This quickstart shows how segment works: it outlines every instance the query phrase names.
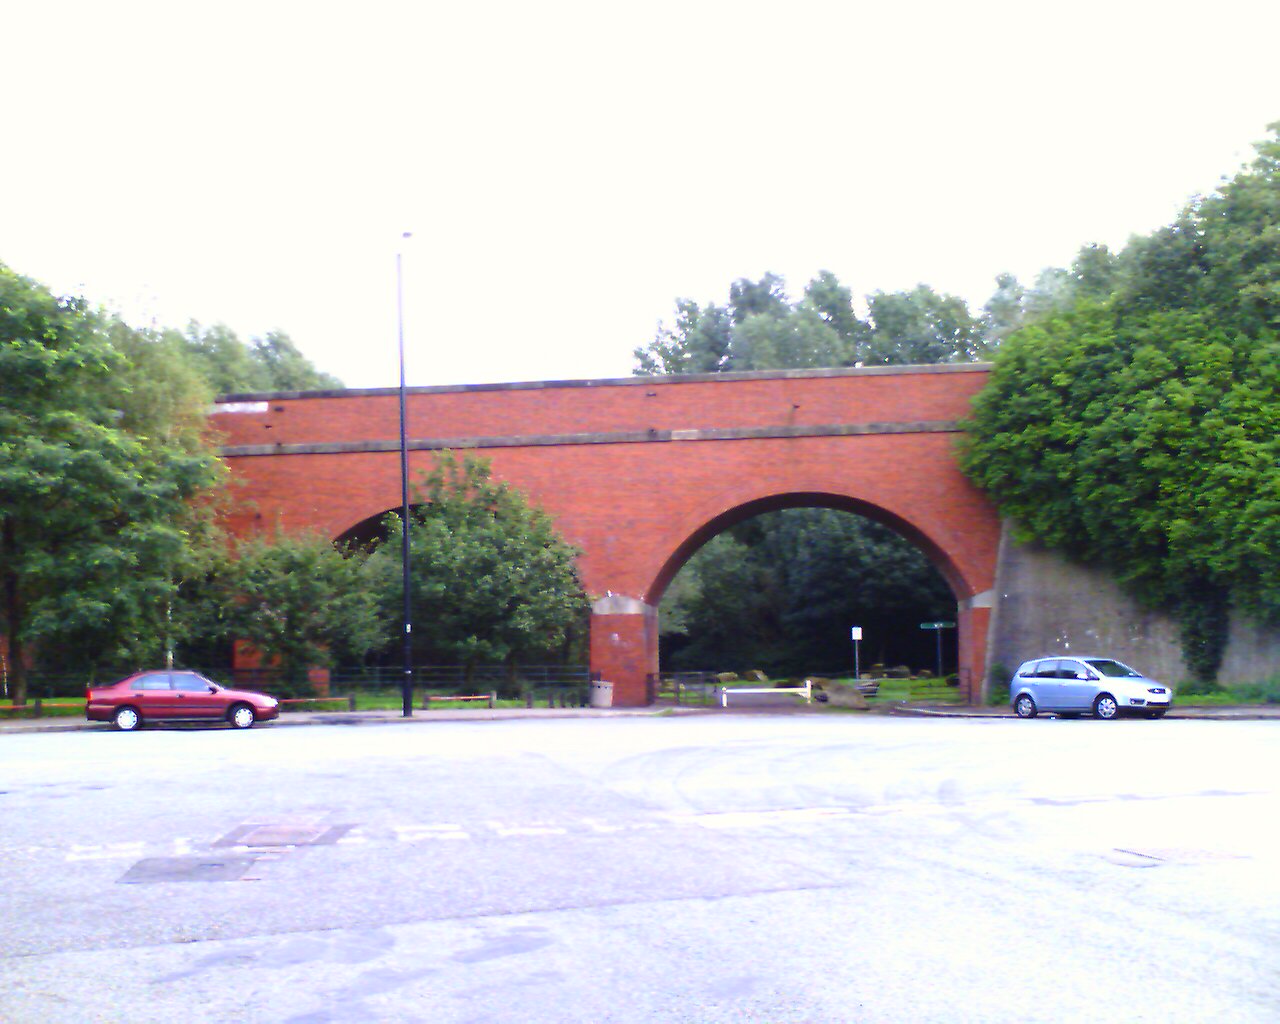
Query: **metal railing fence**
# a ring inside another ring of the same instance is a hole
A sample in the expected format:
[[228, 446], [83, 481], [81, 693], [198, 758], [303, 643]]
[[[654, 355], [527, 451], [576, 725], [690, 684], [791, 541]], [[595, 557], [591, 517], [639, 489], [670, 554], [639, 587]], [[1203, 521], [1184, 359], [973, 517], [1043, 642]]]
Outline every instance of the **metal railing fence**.
[[[416, 695], [478, 694], [492, 691], [511, 696], [531, 691], [581, 689], [585, 694], [593, 678], [587, 666], [563, 665], [521, 665], [514, 668], [504, 665], [476, 665], [469, 670], [461, 665], [429, 665], [413, 667], [413, 688]], [[290, 683], [276, 669], [209, 669], [196, 665], [175, 667], [199, 672], [213, 680], [227, 685], [272, 692], [299, 689], [333, 693], [340, 693], [400, 690], [403, 678], [402, 667], [373, 666], [350, 669], [337, 669], [315, 674], [307, 683]], [[36, 672], [29, 673], [27, 683], [27, 701], [82, 698], [89, 685], [105, 685], [124, 677], [124, 673], [102, 675], [92, 680], [83, 672]], [[8, 701], [11, 695], [10, 680], [0, 680], [0, 701]]]

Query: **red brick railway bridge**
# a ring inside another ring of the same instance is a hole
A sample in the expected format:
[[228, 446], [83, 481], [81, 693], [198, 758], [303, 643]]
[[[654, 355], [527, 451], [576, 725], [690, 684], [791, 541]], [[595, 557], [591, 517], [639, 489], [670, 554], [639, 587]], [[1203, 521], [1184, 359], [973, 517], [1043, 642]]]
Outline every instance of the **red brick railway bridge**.
[[[490, 460], [495, 476], [509, 482], [552, 516], [564, 538], [581, 549], [580, 572], [592, 600], [590, 668], [614, 684], [615, 704], [634, 706], [647, 703], [649, 676], [658, 672], [657, 606], [668, 584], [695, 550], [725, 528], [763, 512], [801, 506], [843, 509], [886, 524], [918, 546], [939, 570], [956, 596], [961, 687], [976, 701], [984, 674], [1001, 526], [995, 509], [962, 475], [953, 452], [959, 423], [988, 376], [984, 365], [944, 365], [411, 388], [406, 402], [410, 473], [427, 471], [439, 449], [474, 450]], [[358, 525], [400, 507], [399, 410], [397, 389], [224, 395], [213, 415], [241, 505], [229, 524], [239, 536], [262, 530], [316, 530], [336, 539]]]

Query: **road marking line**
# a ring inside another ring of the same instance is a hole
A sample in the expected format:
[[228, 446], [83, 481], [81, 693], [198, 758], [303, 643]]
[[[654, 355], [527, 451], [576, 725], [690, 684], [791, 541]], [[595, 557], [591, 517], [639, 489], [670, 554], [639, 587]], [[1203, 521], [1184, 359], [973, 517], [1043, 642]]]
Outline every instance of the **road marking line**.
[[528, 836], [561, 835], [568, 834], [568, 829], [564, 827], [535, 825], [531, 826], [503, 826], [491, 823], [491, 826], [496, 834], [503, 837]]
[[824, 808], [803, 808], [756, 811], [706, 812], [670, 816], [669, 820], [676, 824], [689, 824], [718, 829], [809, 823], [849, 817], [849, 808], [828, 807]]
[[435, 825], [422, 825], [392, 826], [398, 840], [406, 842], [414, 842], [425, 839], [464, 840], [471, 838], [469, 834], [458, 825], [454, 824], [439, 824]]
[[140, 857], [145, 852], [145, 845], [142, 841], [106, 844], [98, 846], [79, 846], [73, 845], [70, 852], [63, 858], [68, 862]]
[[590, 819], [583, 819], [583, 824], [593, 832], [609, 834], [624, 831], [635, 826], [621, 825], [610, 825], [602, 822], [597, 819], [588, 818]]

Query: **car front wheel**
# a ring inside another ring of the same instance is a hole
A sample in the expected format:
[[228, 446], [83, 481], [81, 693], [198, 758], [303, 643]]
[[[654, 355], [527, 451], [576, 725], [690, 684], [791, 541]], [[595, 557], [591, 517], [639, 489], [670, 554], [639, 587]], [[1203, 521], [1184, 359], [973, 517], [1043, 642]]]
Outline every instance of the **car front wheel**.
[[134, 731], [141, 727], [142, 721], [140, 715], [135, 708], [125, 706], [118, 709], [113, 717], [113, 723], [118, 730], [125, 731]]
[[1094, 714], [1097, 718], [1107, 720], [1113, 719], [1117, 716], [1119, 709], [1116, 699], [1112, 695], [1104, 693], [1099, 695], [1094, 702]]
[[228, 720], [233, 727], [239, 729], [247, 729], [252, 727], [257, 719], [251, 706], [243, 704], [238, 704], [231, 709], [228, 715]]
[[1015, 700], [1014, 709], [1018, 717], [1025, 718], [1032, 718], [1036, 716], [1037, 712], [1037, 708], [1033, 699], [1028, 694], [1022, 694]]

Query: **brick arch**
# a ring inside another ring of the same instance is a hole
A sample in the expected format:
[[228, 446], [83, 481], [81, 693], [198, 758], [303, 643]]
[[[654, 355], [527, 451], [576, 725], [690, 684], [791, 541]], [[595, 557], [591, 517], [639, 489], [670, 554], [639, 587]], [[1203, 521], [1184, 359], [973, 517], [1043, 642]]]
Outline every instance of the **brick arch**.
[[[649, 679], [658, 671], [657, 602], [674, 573], [698, 544], [736, 520], [786, 505], [811, 504], [848, 509], [885, 523], [916, 543], [939, 568], [957, 596], [961, 685], [971, 699], [978, 695], [984, 671], [1001, 523], [994, 509], [961, 474], [954, 453], [960, 423], [988, 375], [983, 365], [804, 371], [411, 389], [407, 398], [410, 473], [427, 471], [443, 448], [488, 458], [496, 477], [509, 482], [551, 515], [562, 535], [582, 551], [579, 568], [592, 602], [591, 667], [613, 683], [617, 703], [644, 704]], [[244, 505], [227, 523], [238, 534], [267, 526], [322, 531], [333, 537], [400, 503], [398, 392], [379, 390], [223, 396], [213, 422], [224, 438], [222, 453]]]
[[[358, 544], [366, 542], [376, 536], [382, 537], [382, 523], [388, 515], [400, 516], [403, 510], [402, 506], [398, 504], [393, 507], [388, 507], [365, 517], [340, 532], [331, 538], [335, 543], [352, 541]], [[411, 511], [417, 506], [411, 503]]]
[[949, 554], [913, 523], [884, 509], [860, 500], [854, 496], [819, 492], [788, 492], [749, 499], [702, 524], [681, 542], [660, 570], [644, 599], [649, 604], [658, 605], [670, 583], [693, 554], [713, 537], [738, 524], [767, 513], [793, 508], [823, 508], [849, 513], [871, 520], [889, 528], [920, 550], [943, 577], [958, 600], [969, 591], [962, 574]]

